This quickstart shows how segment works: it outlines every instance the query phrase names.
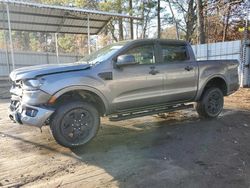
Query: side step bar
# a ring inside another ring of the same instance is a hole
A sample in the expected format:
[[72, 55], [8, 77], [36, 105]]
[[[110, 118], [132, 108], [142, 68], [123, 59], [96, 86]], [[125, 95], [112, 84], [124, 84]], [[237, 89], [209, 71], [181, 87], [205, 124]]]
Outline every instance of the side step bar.
[[157, 108], [158, 107], [146, 109], [138, 111], [129, 112], [125, 112], [117, 114], [116, 114], [109, 116], [109, 120], [112, 121], [119, 121], [129, 119], [146, 116], [160, 113], [164, 113], [173, 111], [186, 109], [191, 108], [193, 108], [193, 104], [187, 104], [189, 105], [182, 104], [178, 104], [180, 105], [168, 106], [161, 106]]

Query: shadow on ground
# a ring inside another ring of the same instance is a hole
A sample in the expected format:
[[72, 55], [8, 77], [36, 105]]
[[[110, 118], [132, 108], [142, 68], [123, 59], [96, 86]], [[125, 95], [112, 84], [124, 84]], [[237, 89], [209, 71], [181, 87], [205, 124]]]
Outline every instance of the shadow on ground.
[[18, 144], [23, 143], [44, 149], [43, 155], [48, 155], [51, 153], [59, 153], [65, 156], [76, 159], [78, 162], [96, 166], [104, 170], [114, 178], [111, 182], [101, 182], [102, 187], [110, 187], [114, 182], [120, 187], [186, 187], [190, 188], [201, 187], [249, 187], [250, 183], [250, 167], [249, 169], [250, 153], [249, 147], [250, 139], [250, 112], [242, 111], [224, 110], [223, 115], [217, 119], [211, 120], [201, 120], [195, 115], [189, 113], [174, 113], [164, 120], [156, 118], [149, 117], [126, 121], [112, 123], [106, 120], [97, 136], [92, 142], [85, 146], [80, 148], [70, 150], [74, 153], [69, 152], [63, 148], [59, 149], [54, 142], [40, 143], [36, 143], [17, 136], [5, 133], [6, 136], [15, 140], [19, 140]]
[[188, 187], [192, 188], [197, 187], [249, 187], [249, 182], [250, 170], [248, 164], [250, 160], [250, 152], [249, 148], [250, 136], [249, 112], [224, 110], [224, 115], [214, 120], [200, 120], [196, 117], [191, 118], [185, 117], [180, 120], [165, 120], [154, 123], [148, 122], [131, 125], [139, 129], [134, 130], [130, 128], [107, 125], [100, 133], [95, 140], [85, 147], [73, 150], [72, 151], [83, 161], [102, 168], [119, 182], [119, 187]]

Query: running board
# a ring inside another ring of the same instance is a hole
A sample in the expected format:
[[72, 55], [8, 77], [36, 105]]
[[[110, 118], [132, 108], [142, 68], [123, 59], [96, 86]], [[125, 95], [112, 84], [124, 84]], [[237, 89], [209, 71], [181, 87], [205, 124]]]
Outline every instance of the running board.
[[191, 108], [193, 108], [193, 104], [187, 104], [189, 105], [180, 104], [182, 105], [166, 106], [161, 106], [157, 108], [158, 107], [146, 109], [138, 111], [132, 111], [134, 112], [128, 111], [130, 112], [125, 112], [117, 114], [116, 114], [109, 116], [109, 120], [112, 121], [119, 121], [129, 119], [146, 116], [160, 113], [164, 113], [173, 111], [186, 109]]

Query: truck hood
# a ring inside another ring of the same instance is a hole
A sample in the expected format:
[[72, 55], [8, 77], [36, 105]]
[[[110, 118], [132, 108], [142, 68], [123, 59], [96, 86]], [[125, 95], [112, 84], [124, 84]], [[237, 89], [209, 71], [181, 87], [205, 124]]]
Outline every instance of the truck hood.
[[71, 63], [69, 64], [58, 64], [42, 65], [26, 67], [20, 68], [15, 70], [10, 73], [10, 77], [12, 81], [23, 79], [29, 79], [34, 78], [41, 75], [53, 74], [57, 73], [73, 71], [84, 70], [89, 68], [91, 66], [87, 64]]

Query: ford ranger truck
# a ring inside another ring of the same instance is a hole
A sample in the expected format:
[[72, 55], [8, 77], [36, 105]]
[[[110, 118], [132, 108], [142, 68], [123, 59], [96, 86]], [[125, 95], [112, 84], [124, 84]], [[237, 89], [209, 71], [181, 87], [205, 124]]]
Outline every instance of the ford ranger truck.
[[239, 89], [238, 70], [238, 60], [212, 60], [196, 61], [193, 51], [188, 42], [175, 40], [167, 40], [148, 39], [142, 40], [124, 41], [109, 45], [85, 57], [78, 62], [69, 64], [56, 64], [27, 67], [14, 70], [10, 75], [13, 84], [11, 88], [11, 101], [9, 113], [10, 119], [20, 124], [41, 127], [48, 124], [56, 141], [63, 146], [72, 148], [86, 144], [96, 135], [100, 124], [100, 117], [108, 116], [111, 121], [117, 121], [154, 114], [158, 114], [192, 107], [194, 105], [199, 115], [204, 118], [216, 118], [223, 109], [224, 98]]

